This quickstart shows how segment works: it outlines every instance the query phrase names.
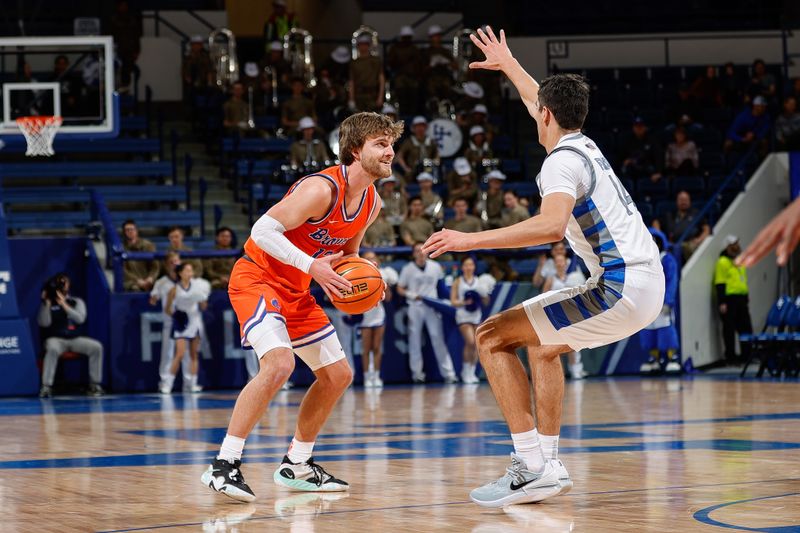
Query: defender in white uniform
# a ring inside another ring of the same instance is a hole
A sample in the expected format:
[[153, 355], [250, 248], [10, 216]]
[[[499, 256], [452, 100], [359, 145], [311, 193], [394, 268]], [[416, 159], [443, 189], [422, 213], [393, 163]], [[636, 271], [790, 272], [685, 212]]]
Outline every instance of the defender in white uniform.
[[423, 327], [427, 329], [441, 374], [447, 384], [458, 382], [455, 372], [451, 356], [445, 342], [441, 315], [422, 301], [422, 297], [437, 298], [437, 283], [444, 278], [444, 271], [438, 263], [428, 260], [422, 250], [422, 244], [418, 243], [413, 246], [413, 260], [402, 268], [397, 286], [398, 294], [405, 297], [408, 303], [408, 336], [409, 360], [413, 380], [418, 383], [425, 382], [425, 375], [423, 371], [422, 342]]
[[[589, 86], [579, 75], [559, 74], [543, 80], [541, 86], [520, 66], [507, 46], [502, 30], [498, 39], [489, 27], [472, 36], [473, 43], [485, 53], [487, 59], [469, 66], [503, 71], [517, 88], [537, 126], [539, 141], [548, 153], [537, 181], [542, 197], [540, 214], [510, 227], [468, 234], [447, 230], [432, 235], [423, 249], [434, 257], [446, 252], [491, 248], [516, 248], [556, 242], [566, 236], [574, 252], [584, 260], [592, 275], [583, 286], [548, 292], [487, 320], [476, 331], [480, 358], [493, 390], [503, 392], [495, 396], [510, 428], [515, 450], [505, 476], [471, 492], [471, 499], [480, 505], [494, 507], [537, 501], [569, 491], [573, 484], [557, 453], [564, 375], [557, 355], [568, 351], [603, 345], [628, 337], [651, 322], [660, 312], [664, 293], [664, 278], [657, 249], [630, 197], [593, 141], [580, 132], [588, 112]], [[526, 373], [516, 354], [517, 347], [527, 346], [535, 384], [536, 419], [534, 419]]]

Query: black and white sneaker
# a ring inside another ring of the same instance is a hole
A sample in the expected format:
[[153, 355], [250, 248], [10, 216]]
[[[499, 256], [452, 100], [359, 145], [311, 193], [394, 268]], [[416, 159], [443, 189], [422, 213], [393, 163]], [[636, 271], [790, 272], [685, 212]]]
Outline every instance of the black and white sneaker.
[[201, 481], [213, 490], [224, 494], [236, 500], [244, 502], [251, 502], [255, 500], [255, 496], [253, 492], [245, 482], [240, 469], [241, 465], [241, 460], [236, 460], [231, 462], [226, 460], [217, 458], [213, 462], [201, 476]]
[[292, 463], [285, 455], [280, 466], [275, 472], [273, 478], [276, 484], [295, 490], [318, 492], [336, 492], [349, 490], [348, 483], [332, 476], [310, 458], [304, 463]]

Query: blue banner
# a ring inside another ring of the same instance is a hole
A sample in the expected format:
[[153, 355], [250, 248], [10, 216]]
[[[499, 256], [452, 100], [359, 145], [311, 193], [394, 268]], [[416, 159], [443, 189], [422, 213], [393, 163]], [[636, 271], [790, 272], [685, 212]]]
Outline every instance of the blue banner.
[[800, 195], [800, 152], [791, 152], [789, 155], [789, 167], [790, 185], [791, 199], [793, 200]]
[[0, 375], [2, 375], [2, 387], [0, 387], [0, 395], [9, 396], [28, 395], [37, 393], [39, 386], [39, 378], [34, 351], [31, 342], [27, 319], [0, 319]]
[[12, 278], [12, 273], [6, 226], [3, 210], [2, 203], [0, 203], [0, 318], [17, 318], [19, 314], [14, 286], [16, 280]]

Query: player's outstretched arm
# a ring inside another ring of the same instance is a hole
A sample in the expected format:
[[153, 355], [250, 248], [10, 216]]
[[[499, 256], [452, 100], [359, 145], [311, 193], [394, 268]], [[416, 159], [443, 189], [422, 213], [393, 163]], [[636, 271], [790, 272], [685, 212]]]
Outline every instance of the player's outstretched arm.
[[333, 292], [350, 290], [351, 283], [334, 272], [332, 264], [341, 258], [341, 253], [317, 258], [313, 258], [298, 248], [284, 235], [286, 231], [297, 228], [306, 221], [324, 217], [330, 208], [332, 200], [332, 190], [324, 179], [311, 177], [305, 180], [277, 204], [271, 208], [256, 222], [251, 231], [251, 237], [258, 246], [268, 254], [282, 262], [311, 275], [329, 296]]
[[747, 267], [755, 265], [775, 247], [778, 265], [782, 266], [786, 264], [789, 256], [800, 241], [800, 197], [789, 205], [780, 213], [764, 228], [759, 233], [748, 247], [736, 260], [737, 264]]
[[516, 248], [552, 243], [563, 239], [570, 216], [576, 201], [571, 195], [564, 193], [553, 193], [545, 196], [538, 215], [508, 227], [474, 233], [463, 233], [451, 230], [442, 230], [433, 234], [423, 246], [423, 251], [434, 258], [448, 252], [461, 252], [479, 249]]
[[486, 31], [478, 29], [476, 34], [470, 36], [474, 44], [483, 52], [486, 57], [485, 61], [473, 62], [468, 66], [472, 69], [500, 70], [506, 75], [518, 91], [530, 114], [533, 115], [538, 99], [539, 84], [527, 73], [513, 56], [506, 42], [504, 30], [500, 29], [500, 39], [496, 37], [491, 27], [486, 26]]

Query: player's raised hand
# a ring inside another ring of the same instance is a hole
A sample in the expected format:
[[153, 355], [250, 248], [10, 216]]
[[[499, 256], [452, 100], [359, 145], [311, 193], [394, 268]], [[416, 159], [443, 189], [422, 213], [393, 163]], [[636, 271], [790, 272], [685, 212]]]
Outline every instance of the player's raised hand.
[[507, 45], [504, 30], [500, 30], [500, 39], [496, 37], [491, 27], [486, 26], [486, 32], [482, 29], [478, 29], [476, 34], [471, 34], [470, 37], [473, 43], [485, 54], [486, 58], [484, 61], [470, 63], [469, 68], [474, 69], [501, 70], [513, 59], [510, 49]]
[[763, 228], [744, 252], [736, 259], [736, 263], [742, 266], [749, 267], [754, 265], [770, 252], [774, 248], [776, 249], [777, 263], [782, 266], [786, 264], [790, 254], [795, 248], [800, 240], [800, 198], [798, 198], [777, 215], [767, 226]]
[[473, 249], [470, 245], [468, 234], [448, 229], [444, 229], [431, 235], [423, 245], [422, 252], [428, 254], [431, 258], [435, 258], [447, 252], [453, 251], [454, 252], [467, 251]]
[[312, 277], [322, 288], [326, 294], [330, 299], [332, 294], [344, 291], [348, 291], [352, 288], [352, 284], [334, 271], [333, 264], [338, 262], [342, 259], [343, 251], [335, 254], [316, 258], [309, 269], [309, 273]]

